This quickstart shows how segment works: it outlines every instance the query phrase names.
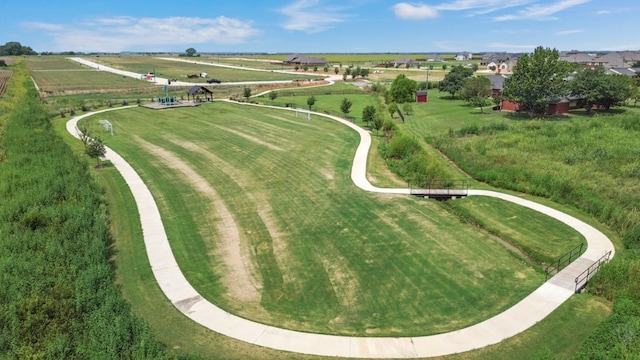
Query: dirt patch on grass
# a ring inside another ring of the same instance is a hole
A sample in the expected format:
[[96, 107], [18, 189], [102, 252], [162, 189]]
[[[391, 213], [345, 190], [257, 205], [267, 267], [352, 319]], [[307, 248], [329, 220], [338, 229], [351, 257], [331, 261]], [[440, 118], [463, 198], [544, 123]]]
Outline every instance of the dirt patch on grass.
[[238, 131], [232, 130], [228, 128], [219, 126], [214, 126], [217, 128], [221, 130], [226, 131], [250, 141], [267, 147], [272, 150], [280, 151], [284, 151], [285, 150], [279, 147], [279, 146], [272, 144], [269, 143], [257, 138]]
[[[290, 268], [302, 267], [302, 264], [298, 264], [294, 259], [289, 250], [286, 238], [288, 234], [277, 222], [272, 216], [272, 209], [268, 201], [260, 192], [252, 193], [247, 192], [246, 195], [255, 206], [258, 215], [265, 226], [271, 238], [272, 244], [272, 250], [284, 282], [295, 287], [296, 282], [295, 271], [287, 271]], [[188, 150], [195, 152], [204, 157], [223, 172], [231, 177], [236, 184], [243, 188], [249, 188], [251, 185], [248, 179], [252, 178], [242, 170], [235, 167], [206, 149], [194, 143], [177, 139], [170, 139], [171, 142]]]
[[162, 162], [171, 168], [180, 172], [184, 177], [186, 182], [211, 201], [212, 212], [218, 215], [214, 221], [216, 230], [220, 236], [217, 240], [217, 258], [222, 259], [227, 270], [222, 276], [223, 282], [228, 290], [231, 297], [244, 302], [260, 302], [260, 297], [261, 279], [256, 279], [257, 276], [253, 276], [251, 271], [252, 263], [249, 250], [241, 237], [241, 231], [235, 221], [231, 212], [208, 181], [173, 153], [163, 148], [150, 143], [140, 138], [135, 139], [148, 152], [161, 158]]

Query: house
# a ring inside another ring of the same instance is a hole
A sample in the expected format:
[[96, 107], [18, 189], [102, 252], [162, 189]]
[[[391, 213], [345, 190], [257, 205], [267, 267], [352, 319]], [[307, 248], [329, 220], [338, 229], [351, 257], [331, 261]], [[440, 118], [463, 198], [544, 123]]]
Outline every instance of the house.
[[283, 63], [287, 65], [300, 65], [321, 66], [325, 66], [327, 63], [325, 59], [308, 57], [303, 55], [297, 54], [293, 54], [287, 59]]
[[572, 63], [578, 63], [581, 67], [586, 68], [593, 68], [597, 66], [602, 66], [603, 64], [602, 60], [600, 60], [594, 55], [576, 51], [572, 51], [570, 52], [564, 53], [560, 55], [560, 59]]
[[413, 59], [407, 58], [401, 58], [394, 61], [394, 67], [403, 67], [407, 68], [415, 66], [417, 63], [412, 60]]
[[427, 90], [418, 90], [417, 92], [416, 90], [415, 101], [418, 103], [424, 102], [428, 102], [428, 94]]
[[607, 73], [612, 74], [618, 74], [625, 75], [631, 77], [635, 77], [640, 76], [640, 75], [635, 69], [631, 68], [612, 68], [607, 70]]
[[461, 52], [463, 53], [459, 53], [453, 58], [458, 61], [463, 61], [472, 60], [472, 54], [468, 52]]
[[502, 74], [498, 75], [490, 75], [486, 76], [490, 81], [492, 85], [492, 94], [498, 95], [500, 96], [502, 95], [502, 91], [504, 87], [504, 82], [509, 76], [507, 75]]

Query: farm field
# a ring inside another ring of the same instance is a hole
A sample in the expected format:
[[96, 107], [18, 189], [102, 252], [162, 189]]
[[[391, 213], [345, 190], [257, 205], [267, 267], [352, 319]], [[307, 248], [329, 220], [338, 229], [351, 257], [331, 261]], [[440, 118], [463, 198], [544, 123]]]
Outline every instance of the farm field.
[[85, 57], [85, 59], [96, 62], [97, 61], [101, 64], [120, 69], [140, 73], [155, 72], [157, 76], [167, 78], [174, 78], [181, 81], [198, 82], [206, 84], [206, 78], [187, 79], [187, 74], [198, 74], [202, 72], [206, 72], [210, 78], [218, 79], [224, 83], [231, 82], [262, 81], [274, 81], [283, 80], [306, 79], [314, 77], [307, 74], [284, 74], [279, 72], [261, 71], [256, 71], [215, 66], [217, 63], [212, 60], [208, 60], [211, 65], [201, 64], [197, 64], [194, 62], [207, 62], [206, 58], [197, 58], [188, 59], [181, 57], [174, 57], [176, 61], [166, 60], [159, 57], [143, 56], [100, 56], [99, 58], [95, 57]]
[[37, 87], [44, 96], [83, 94], [88, 94], [98, 92], [116, 92], [121, 93], [145, 88], [149, 89], [155, 86], [149, 83], [107, 72], [90, 69], [66, 58], [61, 56], [29, 56], [24, 59]]
[[[349, 176], [350, 161], [356, 144], [355, 134], [335, 122], [314, 117], [311, 121], [297, 119], [292, 112], [274, 111], [220, 103], [199, 108], [157, 113], [144, 109], [132, 109], [105, 114], [116, 130], [117, 135], [104, 141], [125, 156], [149, 183], [159, 203], [174, 251], [184, 272], [200, 293], [222, 307], [250, 319], [298, 330], [345, 334], [410, 335], [438, 333], [469, 325], [495, 314], [514, 303], [542, 282], [539, 266], [528, 263], [512, 253], [491, 235], [471, 226], [460, 226], [460, 221], [435, 203], [413, 198], [366, 194], [352, 186]], [[550, 219], [543, 219], [536, 232], [554, 233], [564, 228]], [[566, 244], [561, 244], [553, 255], [558, 255], [580, 239], [569, 231]], [[523, 219], [533, 216], [524, 210], [507, 206], [505, 211]], [[94, 116], [87, 124], [94, 126], [98, 119]]]

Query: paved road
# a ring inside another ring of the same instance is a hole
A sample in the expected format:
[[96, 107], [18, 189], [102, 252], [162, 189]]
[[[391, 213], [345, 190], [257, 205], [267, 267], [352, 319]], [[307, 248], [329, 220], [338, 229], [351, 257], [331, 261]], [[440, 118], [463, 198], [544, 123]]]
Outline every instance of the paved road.
[[[157, 85], [180, 86], [192, 86], [196, 85], [207, 86], [232, 86], [255, 85], [266, 85], [289, 84], [294, 80], [255, 81], [229, 82], [225, 82], [217, 84], [206, 84], [201, 82], [173, 81], [169, 84], [168, 78], [157, 77], [152, 81], [143, 79], [144, 74], [137, 73], [118, 69], [78, 57], [69, 57], [68, 59], [101, 71], [105, 71], [137, 79], [141, 81], [151, 82]], [[175, 61], [193, 63], [205, 66], [214, 66], [230, 68], [234, 68], [251, 71], [266, 71], [268, 70], [254, 69], [229, 65], [211, 63], [169, 58], [160, 58], [169, 61]], [[326, 80], [331, 83], [339, 78], [335, 75], [327, 75]], [[296, 75], [300, 75], [305, 73], [273, 70], [277, 72]], [[339, 80], [343, 79], [340, 75]], [[311, 75], [318, 75], [316, 74], [308, 74]]]
[[[108, 148], [106, 156], [120, 172], [129, 186], [136, 201], [140, 217], [147, 254], [155, 277], [164, 294], [181, 312], [194, 321], [214, 331], [252, 344], [285, 351], [326, 356], [368, 358], [417, 358], [441, 356], [468, 351], [498, 343], [527, 329], [543, 319], [574, 294], [573, 267], [568, 267], [515, 305], [498, 315], [473, 326], [437, 335], [409, 337], [354, 337], [317, 334], [292, 331], [262, 324], [238, 317], [219, 308], [202, 297], [189, 283], [180, 270], [170, 248], [159, 211], [151, 193], [134, 169], [119, 155]], [[588, 249], [574, 264], [591, 264], [607, 251], [614, 253], [614, 246], [605, 235], [593, 227], [573, 217], [546, 206], [511, 195], [493, 191], [469, 190], [469, 196], [491, 196], [515, 203], [552, 216], [579, 231], [587, 239]], [[367, 153], [372, 141], [368, 132], [343, 119], [314, 112], [315, 116], [325, 116], [342, 123], [358, 132], [361, 138], [353, 163], [351, 177], [355, 185], [366, 191], [384, 193], [409, 194], [408, 188], [386, 189], [373, 186], [366, 178]], [[67, 131], [76, 136], [76, 121], [95, 113], [89, 113], [71, 119], [67, 124]], [[112, 111], [117, 108], [95, 112]], [[257, 106], [249, 103], [244, 106]]]

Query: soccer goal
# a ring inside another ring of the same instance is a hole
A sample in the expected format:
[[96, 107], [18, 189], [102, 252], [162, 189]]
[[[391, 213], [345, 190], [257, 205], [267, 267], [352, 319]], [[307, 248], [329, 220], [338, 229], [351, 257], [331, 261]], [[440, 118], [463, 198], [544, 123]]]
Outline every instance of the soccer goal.
[[106, 120], [102, 119], [104, 120], [99, 120], [99, 123], [104, 126], [105, 131], [109, 131], [112, 137], [114, 135], [113, 132], [113, 128], [111, 123], [107, 120]]
[[300, 116], [298, 115], [304, 116], [305, 112], [307, 116], [307, 120], [311, 120], [311, 112], [305, 109], [301, 108], [296, 108], [296, 117]]

